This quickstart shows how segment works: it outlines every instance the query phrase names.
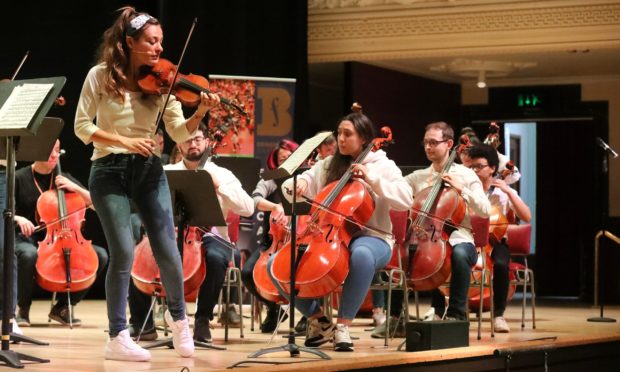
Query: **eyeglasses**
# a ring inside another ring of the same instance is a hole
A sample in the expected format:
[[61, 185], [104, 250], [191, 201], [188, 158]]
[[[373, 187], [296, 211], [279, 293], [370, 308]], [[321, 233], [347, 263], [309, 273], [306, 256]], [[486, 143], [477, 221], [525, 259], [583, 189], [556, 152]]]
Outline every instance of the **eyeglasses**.
[[489, 166], [488, 164], [477, 164], [475, 165], [471, 165], [469, 168], [476, 172], [477, 172]]
[[420, 142], [423, 148], [424, 147], [429, 146], [433, 148], [440, 144], [441, 143], [447, 142], [449, 140], [436, 141], [438, 140], [424, 140]]
[[184, 142], [183, 143], [187, 145], [191, 145], [193, 143], [191, 142], [196, 142], [197, 144], [202, 143], [205, 139], [205, 137], [201, 136], [196, 136]]

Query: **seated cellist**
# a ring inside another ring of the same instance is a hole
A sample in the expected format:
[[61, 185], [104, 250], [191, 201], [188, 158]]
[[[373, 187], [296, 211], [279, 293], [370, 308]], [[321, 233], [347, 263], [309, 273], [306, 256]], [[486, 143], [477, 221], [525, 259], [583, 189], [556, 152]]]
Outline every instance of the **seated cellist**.
[[[211, 342], [212, 340], [209, 323], [213, 318], [213, 310], [216, 303], [225, 278], [225, 273], [232, 256], [231, 248], [226, 246], [222, 241], [230, 242], [226, 226], [214, 226], [213, 233], [216, 237], [206, 233], [203, 239], [203, 244], [206, 249], [206, 255], [207, 275], [199, 290], [194, 328], [194, 339], [203, 342]], [[203, 168], [211, 175], [220, 206], [225, 217], [230, 212], [243, 216], [251, 216], [254, 211], [254, 201], [243, 189], [241, 183], [233, 173], [227, 169], [220, 167], [213, 162], [207, 161]], [[207, 148], [207, 128], [202, 122], [193, 137], [186, 141], [176, 145], [183, 157], [179, 163], [165, 165], [164, 170], [196, 170]], [[239, 261], [239, 252], [235, 250], [235, 261]], [[232, 323], [230, 314], [226, 314], [227, 320]]]
[[[353, 163], [355, 159], [375, 137], [375, 129], [370, 119], [360, 112], [349, 114], [340, 120], [337, 129], [337, 150], [335, 154], [319, 161], [298, 177], [296, 193], [312, 199], [329, 183], [339, 180], [350, 168], [354, 178], [365, 184], [374, 198], [375, 208], [367, 224], [383, 231], [391, 231], [390, 209], [403, 211], [409, 210], [412, 203], [411, 189], [403, 178], [400, 170], [393, 161], [389, 159], [383, 150], [371, 152], [359, 163]], [[349, 271], [343, 285], [341, 302], [336, 326], [328, 320], [316, 299], [296, 299], [296, 308], [308, 317], [309, 323], [305, 345], [309, 347], [317, 347], [333, 339], [335, 351], [353, 351], [354, 349], [349, 332], [349, 328], [367, 293], [376, 270], [383, 268], [391, 258], [393, 242], [390, 236], [368, 229], [361, 229], [350, 241], [348, 247], [349, 255]], [[292, 190], [293, 180], [287, 180], [283, 186], [283, 190]], [[278, 286], [277, 280], [272, 276], [272, 281]], [[287, 296], [283, 289], [279, 288], [282, 295]]]
[[[470, 148], [468, 154], [471, 159], [469, 167], [477, 174], [482, 183], [484, 191], [492, 206], [497, 206], [504, 217], [511, 208], [520, 220], [528, 223], [531, 219], [531, 213], [529, 208], [518, 195], [517, 191], [507, 185], [506, 181], [495, 177], [500, 163], [496, 150], [489, 145], [480, 145]], [[510, 252], [504, 241], [492, 240], [493, 249], [491, 255], [493, 262], [493, 274], [494, 326], [496, 332], [505, 333], [511, 331], [503, 316], [507, 302], [509, 282], [509, 272], [508, 267], [510, 260]]]
[[[465, 320], [466, 316], [466, 307], [471, 271], [477, 260], [477, 253], [474, 246], [469, 218], [467, 213], [460, 226], [458, 226], [450, 233], [448, 241], [452, 247], [451, 266], [451, 279], [449, 305], [446, 310], [444, 297], [436, 288], [432, 294], [432, 305], [435, 313], [429, 319]], [[449, 159], [450, 151], [454, 144], [454, 132], [451, 126], [444, 122], [427, 124], [422, 144], [428, 160], [433, 163], [427, 168], [416, 171], [405, 177], [406, 181], [412, 186], [414, 198], [422, 190], [432, 185]], [[453, 164], [450, 168], [442, 177], [443, 181], [451, 186], [465, 201], [471, 210], [476, 214], [484, 218], [489, 216], [490, 204], [484, 193], [481, 182], [473, 171], [459, 164]], [[398, 303], [395, 297], [394, 306]]]
[[[59, 159], [60, 151], [60, 141], [57, 140], [53, 149], [47, 161], [36, 161], [31, 165], [17, 170], [15, 174], [15, 221], [16, 225], [15, 250], [17, 261], [17, 300], [18, 310], [16, 318], [18, 325], [24, 327], [30, 326], [30, 309], [32, 302], [32, 293], [35, 281], [35, 267], [37, 260], [38, 242], [44, 239], [46, 235], [46, 229], [35, 232], [37, 204], [38, 197], [48, 190], [58, 188], [77, 193], [84, 199], [86, 205], [92, 207], [89, 191], [85, 188], [75, 179], [68, 174], [55, 175], [54, 170]], [[70, 322], [67, 295], [59, 294], [57, 302], [52, 308], [48, 317], [64, 325], [71, 324], [75, 326], [81, 325], [81, 320], [73, 317]], [[99, 261], [97, 276], [101, 274], [108, 263], [108, 254], [104, 248], [93, 245]], [[71, 305], [75, 305], [86, 295], [87, 290], [75, 293], [71, 297]]]

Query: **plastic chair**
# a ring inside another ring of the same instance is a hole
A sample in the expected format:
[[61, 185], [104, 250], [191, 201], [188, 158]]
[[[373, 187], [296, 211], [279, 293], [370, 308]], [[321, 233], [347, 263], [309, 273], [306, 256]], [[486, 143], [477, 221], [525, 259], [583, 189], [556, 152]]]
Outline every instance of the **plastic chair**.
[[515, 274], [515, 279], [511, 280], [510, 284], [524, 287], [523, 288], [522, 315], [521, 328], [524, 328], [527, 288], [528, 284], [530, 288], [532, 312], [532, 328], [536, 329], [535, 320], [535, 279], [533, 270], [528, 265], [527, 257], [531, 252], [531, 247], [530, 243], [531, 237], [531, 224], [523, 224], [517, 225], [511, 224], [508, 228], [506, 236], [506, 241], [512, 257], [522, 257], [524, 262], [523, 264], [512, 262], [509, 265], [509, 270]]

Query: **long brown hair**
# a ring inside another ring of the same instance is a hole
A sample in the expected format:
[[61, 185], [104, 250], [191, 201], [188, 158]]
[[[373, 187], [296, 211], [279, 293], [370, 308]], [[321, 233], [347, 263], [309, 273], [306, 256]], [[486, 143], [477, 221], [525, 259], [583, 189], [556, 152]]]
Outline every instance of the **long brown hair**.
[[[375, 130], [374, 125], [368, 117], [359, 112], [354, 112], [344, 117], [338, 122], [339, 124], [345, 121], [349, 121], [353, 123], [354, 130], [363, 139], [363, 147], [375, 138]], [[339, 150], [334, 155], [327, 169], [327, 175], [326, 182], [329, 183], [341, 178], [351, 165], [354, 159], [349, 155], [342, 155]]]
[[[129, 48], [126, 42], [126, 36], [130, 36], [136, 40], [140, 38], [147, 25], [160, 25], [159, 21], [145, 13], [137, 12], [134, 7], [125, 6], [116, 11], [120, 13], [114, 22], [104, 33], [100, 44], [97, 51], [97, 63], [105, 63], [107, 71], [104, 80], [104, 87], [107, 93], [124, 100], [124, 95], [128, 80], [127, 75], [127, 70], [129, 67]], [[126, 34], [131, 20], [141, 15], [145, 15], [149, 17], [143, 27], [130, 35]]]

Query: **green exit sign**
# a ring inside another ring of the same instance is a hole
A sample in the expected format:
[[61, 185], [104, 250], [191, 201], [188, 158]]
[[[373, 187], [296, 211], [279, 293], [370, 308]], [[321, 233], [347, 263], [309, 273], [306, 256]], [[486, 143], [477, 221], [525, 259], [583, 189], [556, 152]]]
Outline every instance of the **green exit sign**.
[[518, 108], [519, 107], [523, 108], [534, 107], [539, 107], [541, 103], [541, 101], [537, 94], [518, 94], [517, 99]]

